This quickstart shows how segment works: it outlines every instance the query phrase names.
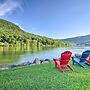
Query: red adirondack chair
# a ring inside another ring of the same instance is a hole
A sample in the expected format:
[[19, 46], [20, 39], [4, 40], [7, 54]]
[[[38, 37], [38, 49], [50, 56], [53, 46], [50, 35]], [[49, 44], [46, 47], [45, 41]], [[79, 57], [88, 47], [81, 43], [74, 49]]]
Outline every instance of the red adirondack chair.
[[[73, 70], [73, 68], [68, 64], [72, 55], [72, 52], [68, 51], [66, 51], [61, 54], [61, 58], [57, 59], [53, 58], [53, 60], [55, 63], [55, 67], [57, 67], [63, 72], [70, 70], [74, 71]], [[69, 68], [66, 69], [62, 67], [67, 66]]]
[[86, 62], [90, 63], [90, 56], [86, 61]]

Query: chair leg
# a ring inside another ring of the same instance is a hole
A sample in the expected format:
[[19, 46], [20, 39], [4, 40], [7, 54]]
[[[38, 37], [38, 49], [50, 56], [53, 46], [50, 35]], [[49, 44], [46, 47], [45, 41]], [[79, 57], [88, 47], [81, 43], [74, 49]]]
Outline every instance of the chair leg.
[[72, 57], [73, 65], [75, 64], [74, 57]]
[[84, 63], [89, 66], [90, 66], [90, 64], [88, 63]]
[[[81, 64], [75, 61], [74, 62], [74, 63], [79, 64], [82, 68], [86, 68], [86, 66], [84, 66]], [[84, 64], [85, 64], [85, 63], [84, 62]]]
[[74, 66], [75, 62], [73, 59], [73, 64]]
[[61, 68], [63, 67], [59, 67], [59, 68], [62, 72], [66, 72]]
[[55, 61], [55, 67], [57, 67], [57, 63]]
[[71, 69], [73, 71], [75, 70], [69, 65], [66, 66]]
[[86, 68], [86, 67], [80, 64], [79, 64], [82, 68]]

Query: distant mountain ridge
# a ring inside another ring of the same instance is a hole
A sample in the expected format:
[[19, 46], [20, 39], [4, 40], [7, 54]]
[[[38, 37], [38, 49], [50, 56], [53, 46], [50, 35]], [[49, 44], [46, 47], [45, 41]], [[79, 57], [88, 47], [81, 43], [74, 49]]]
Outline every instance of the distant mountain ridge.
[[63, 39], [61, 40], [64, 41], [73, 43], [77, 45], [90, 45], [90, 35], [86, 35], [84, 36], [79, 36], [71, 38]]

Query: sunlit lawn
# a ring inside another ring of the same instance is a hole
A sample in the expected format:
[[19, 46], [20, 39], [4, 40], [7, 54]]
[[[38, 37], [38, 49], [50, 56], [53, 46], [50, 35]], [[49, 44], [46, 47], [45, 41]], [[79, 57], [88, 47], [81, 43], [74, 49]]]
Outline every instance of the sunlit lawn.
[[85, 69], [81, 68], [80, 66], [76, 65], [73, 66], [71, 61], [70, 63], [73, 68], [74, 68], [74, 72], [72, 71], [70, 71], [63, 73], [58, 69], [54, 67], [54, 62], [52, 62], [47, 64], [37, 65], [29, 66], [20, 68], [12, 69], [8, 70], [0, 71], [0, 90], [90, 90], [90, 67]]

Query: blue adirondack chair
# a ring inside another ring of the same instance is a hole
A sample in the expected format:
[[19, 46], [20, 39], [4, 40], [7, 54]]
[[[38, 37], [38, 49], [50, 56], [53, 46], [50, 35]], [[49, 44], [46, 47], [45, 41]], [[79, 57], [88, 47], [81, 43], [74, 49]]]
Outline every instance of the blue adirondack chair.
[[85, 68], [89, 66], [90, 66], [90, 64], [86, 61], [90, 54], [90, 50], [86, 50], [88, 51], [84, 51], [81, 56], [81, 57], [76, 58], [78, 57], [72, 57], [73, 65], [75, 64], [79, 64], [81, 67]]

